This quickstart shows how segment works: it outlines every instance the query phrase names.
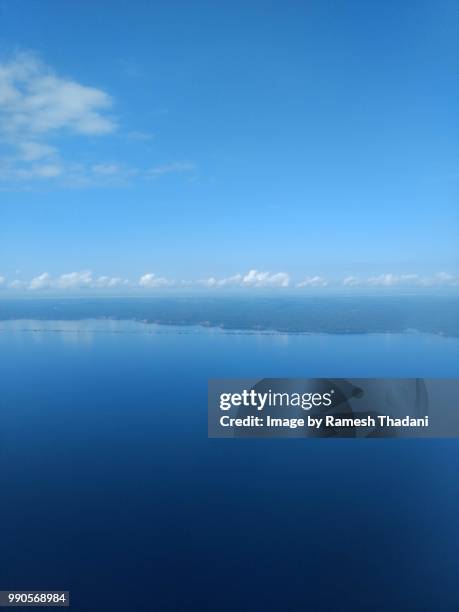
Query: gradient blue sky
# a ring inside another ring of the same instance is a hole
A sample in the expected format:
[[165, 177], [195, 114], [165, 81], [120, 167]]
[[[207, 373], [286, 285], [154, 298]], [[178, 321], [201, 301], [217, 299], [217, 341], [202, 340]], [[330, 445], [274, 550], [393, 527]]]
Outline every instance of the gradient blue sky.
[[149, 291], [168, 286], [247, 287], [342, 286], [456, 286], [459, 270], [458, 219], [458, 4], [451, 1], [340, 1], [234, 2], [111, 0], [88, 2], [0, 0], [0, 285], [6, 290], [102, 288], [125, 290], [139, 286]]

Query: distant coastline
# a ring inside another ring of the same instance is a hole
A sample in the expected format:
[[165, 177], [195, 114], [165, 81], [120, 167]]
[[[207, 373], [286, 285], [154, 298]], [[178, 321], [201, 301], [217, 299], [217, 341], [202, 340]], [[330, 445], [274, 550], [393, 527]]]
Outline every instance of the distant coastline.
[[451, 337], [459, 337], [459, 297], [432, 296], [410, 297], [385, 296], [381, 297], [310, 297], [306, 298], [274, 297], [238, 297], [130, 298], [66, 299], [56, 298], [42, 299], [6, 300], [0, 301], [0, 321], [17, 320], [64, 321], [95, 319], [122, 320], [169, 326], [196, 326], [234, 331], [271, 332], [311, 334], [332, 334], [425, 333]]

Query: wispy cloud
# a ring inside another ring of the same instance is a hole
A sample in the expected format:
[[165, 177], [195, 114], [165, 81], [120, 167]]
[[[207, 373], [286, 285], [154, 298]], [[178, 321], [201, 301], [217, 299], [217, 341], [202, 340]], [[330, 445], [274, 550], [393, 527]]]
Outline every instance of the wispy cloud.
[[300, 288], [311, 287], [326, 287], [329, 285], [329, 281], [320, 276], [316, 275], [317, 276], [310, 276], [297, 283], [296, 287]]
[[79, 272], [73, 272], [61, 275], [55, 283], [55, 287], [63, 289], [69, 289], [91, 287], [93, 284], [93, 279], [91, 271], [81, 271]]
[[426, 275], [412, 274], [406, 274], [386, 273], [375, 276], [364, 278], [353, 276], [346, 277], [341, 283], [346, 287], [378, 287], [387, 288], [400, 286], [403, 287], [449, 287], [454, 287], [459, 286], [459, 278], [451, 274], [444, 272], [440, 272], [430, 276]]
[[57, 148], [42, 143], [31, 141], [23, 141], [18, 143], [17, 144], [18, 155], [16, 159], [27, 162], [41, 160], [45, 158], [54, 158], [57, 153]]
[[[69, 164], [63, 158], [63, 154], [54, 143], [61, 136], [70, 134], [89, 137], [105, 135], [116, 131], [116, 122], [110, 114], [112, 99], [109, 94], [102, 90], [56, 74], [52, 69], [32, 53], [20, 53], [6, 61], [0, 62], [0, 141], [6, 150], [0, 160], [0, 180], [17, 182], [41, 179], [54, 179], [64, 174], [68, 169]], [[54, 144], [48, 143], [51, 137]]]
[[9, 286], [15, 289], [26, 289], [32, 291], [37, 291], [51, 289], [64, 290], [106, 288], [113, 288], [125, 286], [129, 284], [129, 280], [119, 277], [104, 276], [94, 277], [92, 272], [88, 270], [83, 270], [62, 274], [54, 279], [48, 272], [42, 273], [28, 281], [13, 281]]
[[371, 277], [366, 280], [367, 284], [371, 286], [390, 287], [398, 285], [414, 285], [422, 283], [422, 278], [415, 274], [400, 274], [386, 273], [378, 276]]
[[273, 273], [267, 272], [261, 272], [255, 269], [253, 269], [245, 274], [236, 274], [232, 276], [219, 279], [212, 277], [198, 281], [201, 285], [209, 287], [229, 287], [233, 286], [246, 287], [254, 287], [258, 288], [263, 287], [281, 287], [285, 288], [289, 286], [290, 282], [290, 275], [284, 272]]
[[139, 278], [138, 283], [139, 286], [145, 288], [158, 288], [171, 286], [175, 284], [175, 281], [163, 277], [159, 277], [154, 273], [146, 273]]
[[[111, 113], [115, 102], [106, 91], [58, 74], [34, 53], [19, 53], [11, 58], [0, 62], [0, 182], [7, 186], [47, 184], [73, 188], [116, 186], [126, 184], [135, 178], [146, 180], [157, 179], [168, 174], [180, 174], [195, 171], [195, 164], [189, 161], [175, 161], [150, 167], [133, 167], [120, 161], [101, 159], [93, 164], [75, 159], [78, 148], [68, 137], [79, 139], [107, 136], [117, 131], [119, 125]], [[150, 141], [154, 134], [134, 130], [125, 132], [125, 136], [134, 141]], [[72, 145], [72, 161], [68, 153], [69, 141]]]
[[22, 135], [39, 136], [58, 130], [62, 130], [87, 135], [98, 135], [112, 132], [116, 127], [114, 120], [106, 113], [112, 106], [112, 99], [106, 92], [58, 75], [35, 55], [28, 53], [21, 53], [11, 60], [0, 64], [0, 126], [2, 133], [15, 139]]
[[431, 281], [433, 280], [433, 284], [446, 284], [450, 286], [459, 286], [459, 277], [450, 274], [446, 272], [440, 272], [433, 276], [435, 277], [430, 277]]
[[121, 277], [100, 276], [94, 281], [93, 286], [100, 288], [108, 288], [125, 287], [129, 285], [129, 280]]
[[361, 283], [361, 279], [355, 276], [348, 276], [343, 279], [342, 284], [346, 287], [352, 287], [359, 286]]
[[258, 270], [252, 269], [243, 277], [242, 282], [243, 286], [256, 287], [288, 287], [290, 283], [290, 278], [289, 274], [282, 272], [272, 274], [269, 272], [259, 272]]
[[45, 272], [34, 278], [30, 282], [28, 286], [29, 290], [37, 290], [46, 289], [51, 286], [51, 277], [49, 273]]
[[57, 291], [122, 289], [127, 290], [140, 290], [172, 288], [174, 289], [203, 287], [212, 290], [221, 288], [232, 289], [246, 289], [251, 290], [267, 288], [281, 290], [291, 287], [295, 290], [323, 288], [328, 287], [337, 289], [342, 288], [349, 289], [368, 288], [376, 291], [395, 288], [411, 288], [415, 289], [438, 288], [459, 288], [459, 276], [444, 272], [439, 272], [430, 276], [417, 274], [399, 274], [389, 273], [367, 277], [348, 276], [342, 279], [328, 280], [318, 275], [306, 277], [292, 285], [290, 275], [286, 272], [274, 273], [252, 269], [245, 274], [240, 273], [220, 278], [213, 276], [196, 280], [188, 279], [173, 279], [150, 272], [141, 275], [136, 281], [132, 282], [122, 276], [96, 275], [90, 270], [83, 270], [64, 273], [55, 277], [44, 271], [30, 280], [18, 279], [8, 280], [4, 275], [0, 276], [0, 288], [33, 291], [57, 290]]

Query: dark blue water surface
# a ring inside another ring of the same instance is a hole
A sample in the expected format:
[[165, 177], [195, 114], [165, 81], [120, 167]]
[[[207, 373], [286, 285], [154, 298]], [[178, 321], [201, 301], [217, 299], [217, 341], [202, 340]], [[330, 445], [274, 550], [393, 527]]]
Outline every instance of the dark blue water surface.
[[459, 373], [459, 339], [416, 334], [390, 335], [292, 335], [226, 332], [210, 329], [147, 326], [128, 322], [98, 321], [0, 322], [0, 589], [69, 589], [74, 610], [153, 610], [342, 611], [346, 610], [459, 611], [459, 559], [459, 441], [411, 440], [207, 439], [207, 379], [211, 377], [328, 377], [403, 376], [458, 377]]

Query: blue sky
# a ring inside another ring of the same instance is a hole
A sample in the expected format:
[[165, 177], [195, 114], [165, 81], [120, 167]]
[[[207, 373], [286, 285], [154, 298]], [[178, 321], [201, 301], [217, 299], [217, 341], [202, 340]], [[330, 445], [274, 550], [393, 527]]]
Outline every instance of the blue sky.
[[457, 112], [458, 9], [455, 1], [322, 2], [195, 2], [107, 1], [83, 2], [0, 0], [0, 295], [25, 292], [97, 290], [109, 292], [239, 288], [326, 289], [333, 287], [446, 287], [458, 285], [459, 266], [457, 190], [459, 176]]

